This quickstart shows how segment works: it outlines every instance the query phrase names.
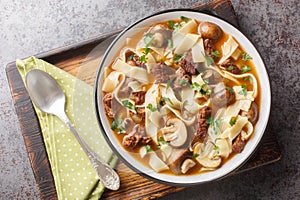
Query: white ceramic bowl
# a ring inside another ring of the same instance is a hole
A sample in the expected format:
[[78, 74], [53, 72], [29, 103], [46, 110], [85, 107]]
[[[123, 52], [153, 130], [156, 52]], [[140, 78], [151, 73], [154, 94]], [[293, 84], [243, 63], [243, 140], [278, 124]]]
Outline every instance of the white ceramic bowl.
[[[103, 58], [99, 68], [95, 85], [95, 101], [97, 117], [101, 128], [107, 141], [116, 154], [132, 169], [138, 173], [140, 173], [150, 179], [163, 183], [182, 186], [193, 185], [219, 179], [229, 174], [241, 166], [252, 154], [258, 145], [264, 133], [269, 117], [271, 102], [271, 95], [269, 79], [264, 63], [260, 55], [254, 46], [240, 31], [230, 24], [223, 20], [213, 16], [196, 11], [190, 10], [167, 10], [144, 18], [136, 22], [120, 33], [107, 50]], [[261, 101], [259, 114], [259, 118], [257, 122], [253, 136], [247, 143], [243, 151], [235, 156], [224, 164], [217, 170], [205, 173], [185, 176], [179, 176], [157, 173], [134, 159], [120, 144], [112, 132], [103, 108], [102, 101], [103, 95], [101, 91], [105, 67], [110, 65], [119, 50], [125, 43], [125, 39], [134, 35], [141, 29], [139, 28], [147, 27], [159, 22], [177, 19], [181, 16], [185, 16], [189, 18], [194, 18], [200, 21], [210, 21], [220, 26], [224, 32], [234, 36], [235, 38], [248, 53], [252, 56], [254, 64], [255, 65], [260, 83]]]

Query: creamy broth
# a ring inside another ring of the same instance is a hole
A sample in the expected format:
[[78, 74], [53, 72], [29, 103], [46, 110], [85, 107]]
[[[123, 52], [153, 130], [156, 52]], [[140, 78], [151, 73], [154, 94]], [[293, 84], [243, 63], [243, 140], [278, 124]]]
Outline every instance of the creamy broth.
[[[234, 156], [242, 151], [244, 147], [253, 135], [259, 111], [260, 99], [259, 81], [256, 70], [251, 57], [235, 39], [215, 24], [195, 20], [183, 17], [170, 21], [153, 24], [150, 28], [146, 28], [127, 40], [116, 56], [111, 65], [107, 67], [102, 89], [104, 96], [103, 101], [109, 123], [121, 146], [137, 160], [144, 165], [158, 172], [175, 175], [190, 175], [206, 172], [220, 168]], [[226, 44], [230, 40], [234, 44], [239, 46], [223, 62], [219, 63], [225, 56], [223, 51], [229, 48]], [[185, 137], [177, 134], [174, 127], [186, 131], [186, 139], [178, 143], [179, 138]], [[182, 53], [185, 48], [183, 41], [195, 42]], [[202, 56], [196, 49], [196, 45], [200, 45], [198, 49], [203, 47]], [[196, 22], [188, 31], [183, 31], [188, 25]], [[182, 152], [178, 158], [172, 158], [177, 152]], [[181, 39], [176, 38], [176, 34], [182, 34]], [[184, 98], [192, 92], [192, 98]], [[195, 60], [205, 59], [201, 62]], [[209, 53], [208, 48], [213, 48]], [[175, 47], [175, 41], [179, 42]]]

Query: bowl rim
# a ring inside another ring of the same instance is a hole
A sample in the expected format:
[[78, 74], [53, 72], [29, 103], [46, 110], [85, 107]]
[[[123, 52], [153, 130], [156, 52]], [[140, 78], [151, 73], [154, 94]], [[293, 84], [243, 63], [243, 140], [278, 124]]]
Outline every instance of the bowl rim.
[[[212, 13], [207, 13], [205, 10], [201, 11], [193, 9], [183, 8], [179, 8], [175, 9], [168, 9], [160, 11], [144, 17], [134, 22], [128, 26], [122, 31], [116, 37], [106, 50], [102, 58], [97, 71], [95, 80], [94, 85], [94, 101], [95, 111], [97, 119], [98, 124], [102, 132], [105, 139], [113, 151], [118, 157], [120, 159], [132, 170], [137, 173], [150, 180], [160, 183], [172, 186], [191, 186], [203, 184], [209, 182], [216, 181], [224, 178], [236, 171], [246, 163], [257, 150], [264, 134], [268, 123], [271, 109], [272, 99], [271, 93], [272, 94], [269, 75], [268, 70], [265, 66], [265, 62], [259, 51], [255, 46], [251, 40], [240, 30], [231, 23], [227, 21], [221, 17]], [[99, 106], [99, 99], [98, 97], [100, 92], [99, 89], [99, 83], [101, 75], [101, 71], [105, 60], [108, 55], [113, 47], [124, 34], [132, 28], [142, 22], [150, 18], [163, 14], [167, 13], [178, 12], [188, 12], [199, 13], [203, 15], [207, 15], [222, 21], [237, 31], [248, 40], [248, 41], [254, 48], [262, 62], [263, 66], [266, 71], [266, 76], [268, 84], [269, 82], [267, 89], [270, 93], [269, 98], [269, 104], [267, 110], [266, 121], [262, 128], [260, 136], [258, 140], [250, 154], [238, 165], [233, 169], [225, 173], [218, 177], [211, 180], [199, 181], [191, 183], [176, 183], [159, 179], [151, 176], [143, 172], [136, 167], [124, 158], [119, 152], [117, 148], [110, 140], [101, 121]]]

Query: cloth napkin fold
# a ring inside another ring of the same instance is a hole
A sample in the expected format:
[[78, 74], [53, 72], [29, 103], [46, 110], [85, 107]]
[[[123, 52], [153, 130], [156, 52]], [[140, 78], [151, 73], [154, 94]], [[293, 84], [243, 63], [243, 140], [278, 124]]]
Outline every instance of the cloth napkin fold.
[[[86, 155], [73, 135], [63, 122], [56, 116], [44, 113], [35, 106], [34, 107], [38, 117], [50, 164], [59, 200], [60, 199], [99, 199], [104, 190], [104, 186], [99, 181], [99, 179], [91, 163]], [[66, 72], [40, 59], [33, 57], [22, 60], [17, 60], [16, 64], [23, 80], [25, 85], [26, 73], [32, 69], [39, 69], [44, 71], [51, 75], [59, 84], [65, 93], [66, 99], [65, 111], [77, 131], [90, 147], [105, 161], [114, 167], [117, 161], [117, 158], [107, 144], [98, 126], [93, 104], [93, 88], [89, 85]]]

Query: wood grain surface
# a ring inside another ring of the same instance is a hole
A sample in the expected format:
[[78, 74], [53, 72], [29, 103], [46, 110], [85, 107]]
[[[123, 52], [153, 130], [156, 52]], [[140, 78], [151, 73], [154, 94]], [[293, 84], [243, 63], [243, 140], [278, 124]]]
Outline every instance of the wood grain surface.
[[[57, 195], [51, 170], [44, 144], [38, 120], [27, 92], [14, 62], [7, 65], [6, 71], [16, 111], [20, 124], [22, 133], [34, 174], [41, 199], [57, 199]], [[101, 56], [105, 50], [105, 46], [110, 43], [113, 38], [119, 31], [115, 31], [117, 32], [101, 35], [77, 44], [56, 49], [51, 51], [36, 55], [36, 57], [43, 59], [66, 71], [91, 85], [93, 85], [97, 67], [101, 59]], [[105, 199], [154, 199], [175, 192], [185, 189], [182, 187], [176, 187], [160, 184], [149, 180], [135, 173], [120, 161], [116, 167], [121, 179], [121, 188], [117, 191], [112, 191], [106, 190], [101, 198]], [[254, 155], [240, 168], [231, 174], [235, 174], [274, 162], [278, 161], [281, 157], [281, 153], [275, 137], [271, 132], [266, 132]], [[194, 6], [194, 9], [220, 17], [238, 28], [238, 21], [230, 1], [224, 0], [217, 0], [210, 3]]]

